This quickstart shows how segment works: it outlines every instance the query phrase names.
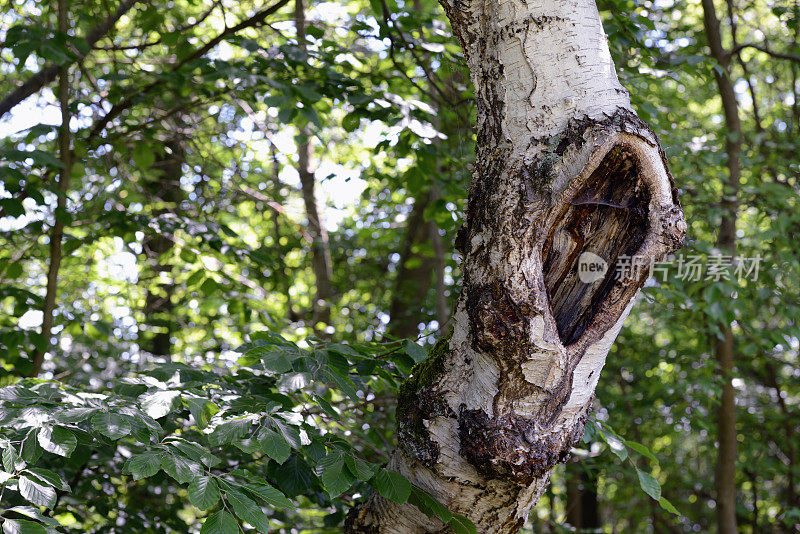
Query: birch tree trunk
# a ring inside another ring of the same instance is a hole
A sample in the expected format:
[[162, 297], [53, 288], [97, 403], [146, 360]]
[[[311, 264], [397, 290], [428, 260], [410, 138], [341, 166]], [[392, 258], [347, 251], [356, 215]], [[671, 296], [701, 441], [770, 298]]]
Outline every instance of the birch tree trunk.
[[[388, 464], [456, 513], [469, 517], [481, 533], [509, 533], [518, 531], [549, 482], [550, 470], [568, 457], [571, 446], [582, 437], [584, 424], [606, 356], [649, 272], [647, 266], [618, 277], [617, 270], [633, 255], [647, 264], [682, 246], [686, 226], [657, 136], [632, 111], [628, 94], [619, 84], [594, 0], [441, 0], [466, 55], [477, 100], [477, 159], [463, 227], [455, 244], [463, 255], [463, 289], [454, 315], [452, 335], [440, 341], [401, 389], [397, 407], [398, 447]], [[439, 532], [446, 526], [409, 504], [398, 505], [374, 494], [347, 516], [348, 532], [390, 533]]]

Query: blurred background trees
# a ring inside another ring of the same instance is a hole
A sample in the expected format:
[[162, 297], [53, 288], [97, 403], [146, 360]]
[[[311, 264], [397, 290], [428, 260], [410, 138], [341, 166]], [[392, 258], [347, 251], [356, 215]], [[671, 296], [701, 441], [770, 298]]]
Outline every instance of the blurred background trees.
[[[306, 368], [268, 386], [279, 403], [328, 436], [337, 436], [377, 467], [391, 448], [395, 384], [445, 330], [460, 278], [454, 244], [469, 180], [474, 147], [472, 91], [458, 46], [437, 3], [427, 0], [220, 2], [177, 0], [169, 3], [76, 1], [62, 3], [13, 0], [0, 7], [0, 112], [0, 385], [12, 385], [25, 376], [54, 379], [87, 391], [114, 391], [140, 373], [186, 364], [218, 377], [249, 372], [240, 347], [268, 331], [307, 349], [318, 339], [351, 346], [384, 365], [353, 364], [355, 401], [335, 375], [315, 390]], [[688, 246], [645, 289], [611, 354], [597, 390], [596, 416], [574, 461], [556, 470], [551, 488], [532, 515], [527, 531], [642, 532], [797, 532], [800, 521], [799, 415], [800, 219], [797, 154], [800, 149], [798, 5], [795, 1], [695, 2], [600, 0], [599, 5], [619, 73], [641, 117], [654, 126], [663, 141], [690, 226]], [[183, 532], [199, 530], [204, 515], [189, 503], [182, 485], [166, 475], [137, 482], [122, 471], [125, 447], [110, 446], [60, 465], [50, 451], [41, 458], [73, 488], [48, 512], [69, 532]], [[359, 485], [333, 496], [310, 443], [279, 464], [270, 454], [263, 475], [295, 502], [296, 510], [266, 513], [272, 529], [282, 532], [337, 530]], [[756, 279], [707, 270], [719, 254], [761, 259]], [[651, 474], [679, 514], [671, 514], [640, 488], [639, 469]], [[1, 508], [26, 504], [20, 493], [0, 493]], [[244, 446], [224, 459], [239, 465], [250, 454]], [[691, 258], [703, 267], [700, 277], [686, 276]]]

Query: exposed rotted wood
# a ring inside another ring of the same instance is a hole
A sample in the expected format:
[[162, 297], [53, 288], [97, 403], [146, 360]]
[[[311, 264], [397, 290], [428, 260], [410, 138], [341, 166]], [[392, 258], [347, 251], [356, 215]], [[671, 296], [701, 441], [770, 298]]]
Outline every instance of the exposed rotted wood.
[[[599, 306], [610, 292], [618, 272], [620, 256], [632, 257], [642, 244], [647, 231], [647, 219], [649, 199], [635, 157], [622, 147], [617, 147], [608, 154], [573, 201], [566, 205], [558, 218], [558, 223], [551, 229], [544, 246], [543, 257], [545, 282], [561, 340], [566, 346], [578, 339], [599, 310]], [[593, 254], [605, 261], [607, 268], [606, 275], [591, 283], [584, 283], [579, 277], [579, 259], [586, 253]]]

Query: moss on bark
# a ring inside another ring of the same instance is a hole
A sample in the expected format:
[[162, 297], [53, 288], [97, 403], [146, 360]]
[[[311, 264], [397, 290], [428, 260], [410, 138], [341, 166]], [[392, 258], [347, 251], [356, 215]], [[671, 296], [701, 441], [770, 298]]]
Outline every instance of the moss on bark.
[[431, 350], [428, 358], [413, 367], [411, 375], [399, 388], [396, 412], [396, 423], [399, 444], [407, 453], [429, 467], [436, 463], [439, 455], [439, 446], [431, 438], [424, 422], [438, 416], [455, 417], [455, 413], [450, 409], [437, 387], [439, 377], [445, 374], [445, 360], [448, 353], [451, 334], [448, 334], [437, 342]]

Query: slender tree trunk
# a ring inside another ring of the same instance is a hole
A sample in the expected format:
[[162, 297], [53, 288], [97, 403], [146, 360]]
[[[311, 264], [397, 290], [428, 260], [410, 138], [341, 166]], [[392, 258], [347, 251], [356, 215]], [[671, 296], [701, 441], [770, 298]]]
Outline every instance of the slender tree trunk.
[[[154, 356], [169, 359], [172, 353], [172, 336], [174, 331], [175, 319], [173, 315], [174, 305], [172, 298], [175, 286], [171, 278], [171, 264], [163, 262], [162, 257], [173, 249], [174, 243], [161, 228], [159, 232], [147, 233], [142, 241], [142, 250], [145, 260], [143, 279], [149, 282], [145, 298], [144, 315], [144, 322], [139, 339], [140, 348]], [[159, 205], [153, 212], [153, 217], [174, 211], [183, 197], [180, 182], [183, 172], [185, 154], [182, 144], [178, 139], [166, 143], [142, 182], [144, 191], [152, 204]]]
[[772, 363], [768, 361], [766, 367], [767, 384], [776, 391], [779, 407], [785, 422], [783, 426], [786, 440], [785, 446], [787, 451], [788, 464], [787, 469], [787, 483], [786, 490], [787, 502], [786, 509], [796, 508], [800, 508], [800, 500], [795, 489], [795, 471], [797, 464], [797, 441], [795, 433], [795, 418], [792, 412], [790, 411], [782, 394], [784, 390], [778, 381], [778, 375], [777, 371]]
[[567, 463], [566, 475], [567, 497], [567, 522], [579, 531], [584, 532], [594, 532], [601, 528], [597, 490], [597, 477], [596, 473], [589, 471], [576, 462], [572, 461]]
[[[298, 320], [299, 316], [294, 307], [291, 291], [292, 276], [284, 262], [277, 268], [281, 274], [276, 281], [276, 285], [286, 299], [287, 319], [293, 322]], [[277, 156], [277, 148], [271, 141], [270, 146], [270, 153], [273, 164], [271, 186], [272, 191], [271, 194], [273, 199], [277, 202], [281, 197], [280, 163]], [[284, 246], [281, 244], [282, 234], [280, 226], [280, 213], [272, 209], [271, 214], [271, 218], [273, 233], [274, 247], [284, 258]]]
[[[634, 254], [644, 266], [682, 245], [686, 226], [655, 134], [632, 112], [628, 93], [619, 85], [594, 0], [485, 1], [442, 2], [465, 52], [477, 98], [477, 158], [464, 221], [456, 243], [463, 256], [463, 288], [454, 314], [452, 334], [442, 339], [401, 388], [397, 408], [398, 447], [388, 464], [456, 513], [468, 517], [481, 533], [511, 533], [520, 529], [549, 482], [550, 472], [580, 438], [605, 358], [650, 270], [644, 267], [615, 276]], [[437, 518], [429, 518], [411, 504], [398, 505], [375, 494], [349, 513], [346, 525], [348, 532], [395, 533], [438, 532], [444, 527]]]
[[754, 125], [757, 133], [763, 132], [763, 128], [759, 108], [758, 100], [747, 63], [742, 57], [741, 52], [738, 48], [737, 29], [737, 16], [733, 0], [726, 0], [729, 22], [731, 30], [732, 41], [732, 45], [736, 52], [736, 58], [743, 71], [744, 78], [747, 83], [752, 105]]
[[431, 285], [431, 273], [435, 267], [435, 258], [429, 249], [431, 245], [431, 233], [436, 230], [432, 222], [425, 220], [424, 213], [429, 203], [429, 193], [424, 193], [416, 199], [407, 223], [404, 242], [394, 283], [393, 295], [389, 313], [391, 319], [388, 329], [389, 334], [398, 338], [416, 338], [419, 333], [419, 324], [422, 320], [419, 311], [424, 304]]
[[[800, 101], [800, 95], [798, 92], [798, 78], [797, 71], [798, 67], [796, 62], [791, 62], [792, 88], [793, 101], [792, 106], [792, 113], [797, 131], [800, 133]], [[800, 1], [796, 0], [793, 3], [793, 15], [795, 21], [800, 20]], [[796, 24], [793, 36], [793, 50], [797, 46], [800, 35], [800, 28]]]
[[450, 307], [448, 302], [447, 287], [445, 281], [446, 257], [447, 251], [438, 227], [432, 221], [429, 226], [430, 239], [433, 247], [434, 259], [434, 275], [436, 295], [435, 299], [436, 305], [436, 315], [439, 328], [442, 330], [449, 319], [450, 313]]
[[[57, 188], [62, 194], [58, 196], [54, 223], [50, 233], [49, 252], [49, 264], [41, 330], [46, 346], [49, 347], [51, 342], [51, 331], [54, 324], [54, 313], [56, 306], [59, 273], [62, 257], [62, 244], [64, 229], [63, 220], [58, 212], [66, 209], [66, 195], [68, 191], [72, 165], [69, 105], [69, 75], [68, 66], [58, 70], [58, 96], [61, 114], [61, 123], [59, 133], [59, 156], [62, 164], [62, 168], [59, 174]], [[58, 0], [58, 19], [59, 31], [66, 34], [68, 30], [68, 0]], [[29, 376], [35, 377], [40, 373], [44, 360], [44, 351], [38, 350], [33, 354], [32, 368]]]
[[[730, 76], [730, 54], [722, 45], [719, 22], [713, 0], [702, 0], [705, 30], [712, 57], [720, 66], [722, 72], [715, 70], [715, 77], [722, 104], [727, 132], [726, 141], [728, 180], [724, 187], [722, 202], [723, 211], [717, 243], [718, 247], [731, 255], [736, 255], [736, 225], [741, 165], [742, 133], [737, 100]], [[735, 505], [736, 501], [736, 471], [737, 447], [735, 393], [732, 382], [732, 375], [735, 363], [734, 335], [730, 324], [720, 325], [722, 336], [716, 341], [715, 352], [723, 382], [718, 417], [718, 453], [715, 480], [718, 530], [722, 534], [737, 533]]]
[[581, 490], [580, 485], [580, 467], [575, 461], [571, 461], [566, 464], [565, 474], [566, 514], [566, 522], [580, 532], [582, 526]]
[[[310, 140], [310, 130], [307, 126], [300, 131], [300, 141], [298, 145], [298, 169], [309, 228], [309, 232], [313, 239], [312, 250], [312, 265], [315, 278], [316, 293], [313, 305], [312, 321], [314, 329], [320, 334], [325, 334], [325, 325], [330, 324], [330, 302], [333, 295], [332, 276], [332, 267], [328, 235], [316, 199], [314, 173], [311, 166], [313, 151]], [[306, 50], [305, 11], [303, 0], [295, 0], [295, 22], [298, 42], [301, 50]]]
[[[447, 322], [450, 314], [444, 281], [445, 257], [445, 247], [438, 229], [434, 221], [425, 219], [425, 209], [440, 197], [435, 183], [431, 183], [430, 190], [417, 196], [407, 224], [404, 244], [401, 253], [390, 310], [389, 334], [396, 337], [416, 337], [419, 333], [419, 310], [424, 304], [431, 285], [431, 270], [434, 274], [436, 315], [440, 328]], [[423, 49], [420, 56], [415, 56], [424, 72], [432, 73], [430, 54]], [[422, 13], [424, 8], [420, 0], [414, 0], [413, 9], [418, 13]], [[434, 120], [438, 130], [443, 130], [438, 112]], [[441, 102], [434, 100], [433, 105], [437, 111], [441, 111]], [[429, 88], [435, 84], [436, 80], [428, 79]], [[457, 92], [450, 87], [445, 87], [451, 95]], [[403, 32], [402, 27], [396, 27], [397, 34]], [[434, 144], [441, 145], [441, 139], [435, 139]], [[443, 170], [437, 164], [437, 175]], [[427, 250], [430, 245], [432, 249], [432, 256]], [[449, 76], [444, 83], [451, 81]]]

